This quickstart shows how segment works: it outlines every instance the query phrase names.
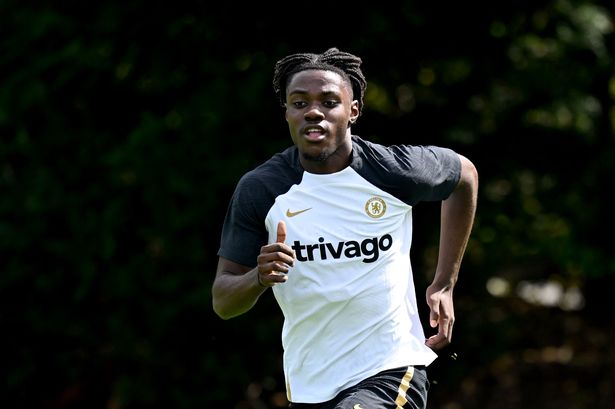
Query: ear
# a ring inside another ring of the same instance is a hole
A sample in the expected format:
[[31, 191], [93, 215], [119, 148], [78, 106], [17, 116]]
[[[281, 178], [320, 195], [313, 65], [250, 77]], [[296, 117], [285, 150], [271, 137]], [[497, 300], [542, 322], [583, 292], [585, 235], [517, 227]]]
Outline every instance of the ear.
[[284, 104], [284, 109], [285, 107], [284, 114], [285, 119], [288, 123], [288, 111], [287, 106], [288, 105]]
[[351, 104], [351, 112], [349, 120], [349, 126], [355, 123], [359, 116], [359, 104], [358, 100], [353, 100]]

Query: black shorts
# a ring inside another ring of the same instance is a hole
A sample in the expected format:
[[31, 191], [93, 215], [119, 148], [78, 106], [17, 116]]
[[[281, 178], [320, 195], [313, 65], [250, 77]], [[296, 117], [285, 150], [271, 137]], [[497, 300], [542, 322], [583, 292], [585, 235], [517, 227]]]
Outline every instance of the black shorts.
[[291, 403], [289, 407], [295, 409], [397, 409], [401, 408], [408, 409], [425, 409], [426, 407], [429, 384], [424, 366], [410, 366], [383, 371], [362, 381], [358, 384], [342, 391], [332, 400], [321, 403]]

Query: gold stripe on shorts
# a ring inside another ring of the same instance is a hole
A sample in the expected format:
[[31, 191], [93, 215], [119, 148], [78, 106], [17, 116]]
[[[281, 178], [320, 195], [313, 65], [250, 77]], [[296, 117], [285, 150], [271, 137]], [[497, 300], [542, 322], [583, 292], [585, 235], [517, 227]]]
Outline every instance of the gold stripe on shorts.
[[406, 393], [410, 385], [414, 372], [414, 366], [409, 366], [407, 371], [402, 380], [398, 390], [398, 395], [395, 401], [396, 405], [396, 409], [402, 409], [403, 407], [408, 401], [406, 397]]

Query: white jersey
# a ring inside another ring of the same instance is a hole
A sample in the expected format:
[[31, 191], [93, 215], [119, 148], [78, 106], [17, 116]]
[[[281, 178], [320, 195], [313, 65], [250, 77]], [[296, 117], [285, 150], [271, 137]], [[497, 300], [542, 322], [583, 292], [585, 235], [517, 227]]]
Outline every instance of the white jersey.
[[[387, 148], [353, 137], [353, 157], [350, 166], [334, 174], [311, 174], [301, 169], [295, 147], [282, 153], [283, 162], [273, 159], [254, 171], [236, 190], [225, 224], [220, 255], [252, 267], [257, 257], [250, 263], [239, 256], [244, 244], [226, 241], [252, 230], [246, 221], [253, 216], [232, 209], [252, 197], [257, 185], [262, 189], [273, 180], [286, 181], [257, 200], [268, 202], [258, 217], [262, 221], [267, 243], [275, 242], [278, 222], [284, 220], [287, 227], [286, 243], [294, 249], [297, 259], [288, 273], [288, 281], [272, 288], [284, 316], [282, 340], [287, 391], [289, 401], [311, 403], [329, 401], [339, 392], [382, 370], [411, 365], [428, 365], [438, 356], [425, 345], [425, 336], [418, 313], [416, 296], [409, 254], [412, 240], [412, 205], [422, 200], [443, 200], [451, 193], [459, 178], [460, 165], [457, 155], [444, 148], [402, 146]], [[232, 222], [239, 223], [243, 228], [226, 226]], [[253, 250], [258, 254], [262, 242]]]

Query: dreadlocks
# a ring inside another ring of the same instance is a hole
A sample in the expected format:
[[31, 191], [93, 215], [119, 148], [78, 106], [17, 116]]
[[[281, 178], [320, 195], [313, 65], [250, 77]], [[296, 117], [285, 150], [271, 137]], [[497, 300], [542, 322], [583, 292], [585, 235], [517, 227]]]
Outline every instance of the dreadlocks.
[[292, 76], [297, 73], [305, 70], [314, 69], [332, 71], [339, 74], [351, 83], [354, 98], [358, 100], [359, 110], [359, 114], [363, 106], [363, 98], [367, 82], [360, 68], [362, 61], [360, 58], [352, 54], [340, 51], [336, 48], [331, 48], [321, 54], [305, 53], [293, 54], [285, 57], [278, 61], [275, 66], [273, 81], [273, 88], [283, 106], [286, 99], [286, 88]]

